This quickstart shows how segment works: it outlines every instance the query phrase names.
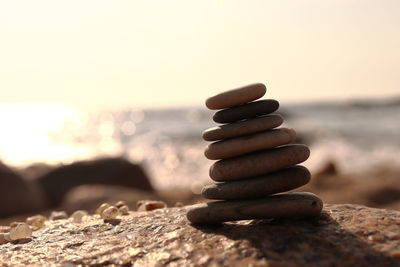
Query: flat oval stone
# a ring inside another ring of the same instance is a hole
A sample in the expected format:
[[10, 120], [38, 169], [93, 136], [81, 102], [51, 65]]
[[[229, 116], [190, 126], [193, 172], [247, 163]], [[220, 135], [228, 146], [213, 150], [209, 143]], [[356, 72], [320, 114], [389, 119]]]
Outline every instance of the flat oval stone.
[[296, 145], [289, 145], [245, 155], [233, 158], [225, 159], [215, 162], [210, 168], [209, 174], [212, 179], [219, 182], [235, 180], [258, 176], [287, 167], [298, 164], [308, 159], [310, 152], [309, 148], [304, 145], [294, 144]]
[[231, 221], [257, 219], [284, 218], [313, 217], [319, 215], [323, 207], [323, 202], [315, 195], [311, 193], [299, 192], [294, 193], [287, 193], [274, 195], [259, 199], [251, 200], [222, 201], [203, 203], [194, 205], [188, 208], [187, 215], [188, 220], [195, 224], [212, 224]]
[[229, 158], [253, 152], [272, 148], [288, 144], [295, 140], [296, 136], [296, 132], [292, 129], [284, 128], [276, 129], [253, 134], [212, 143], [208, 145], [204, 153], [207, 158], [212, 160]]
[[204, 131], [202, 136], [204, 140], [209, 141], [214, 141], [240, 136], [246, 135], [267, 130], [275, 128], [279, 126], [283, 123], [283, 116], [276, 114], [272, 114], [261, 117], [255, 118], [249, 120], [241, 121], [229, 124], [226, 124], [215, 127], [210, 128]]
[[272, 99], [266, 100], [261, 100], [249, 103], [218, 111], [213, 115], [213, 120], [218, 123], [229, 123], [245, 119], [249, 119], [260, 116], [269, 114], [275, 111], [279, 108], [279, 102]]
[[226, 91], [218, 94], [207, 99], [205, 103], [208, 108], [213, 110], [226, 108], [242, 104], [261, 98], [266, 92], [266, 88], [264, 84], [260, 83], [255, 83], [238, 88]]
[[212, 199], [228, 200], [233, 199], [250, 199], [288, 191], [302, 186], [308, 183], [310, 180], [311, 175], [307, 168], [300, 166], [294, 166], [254, 178], [214, 184], [205, 186], [202, 191], [202, 194], [205, 198]]

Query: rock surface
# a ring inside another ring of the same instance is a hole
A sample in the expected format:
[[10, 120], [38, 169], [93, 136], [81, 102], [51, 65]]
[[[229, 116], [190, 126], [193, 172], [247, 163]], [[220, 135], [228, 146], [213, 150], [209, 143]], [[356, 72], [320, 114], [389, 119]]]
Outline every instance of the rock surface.
[[92, 216], [81, 224], [75, 224], [68, 220], [62, 220], [46, 222], [46, 226], [39, 231], [35, 231], [30, 241], [26, 243], [9, 243], [0, 245], [0, 266], [30, 265], [85, 266], [272, 266], [400, 266], [400, 212], [389, 210], [369, 208], [364, 206], [344, 204], [346, 205], [325, 205], [323, 213], [316, 220], [298, 221], [289, 220], [267, 221], [242, 221], [238, 223], [230, 223], [209, 227], [191, 226], [185, 216], [186, 208], [171, 208], [145, 212], [136, 212], [126, 216], [122, 216], [120, 224], [116, 225], [105, 223], [98, 217]]

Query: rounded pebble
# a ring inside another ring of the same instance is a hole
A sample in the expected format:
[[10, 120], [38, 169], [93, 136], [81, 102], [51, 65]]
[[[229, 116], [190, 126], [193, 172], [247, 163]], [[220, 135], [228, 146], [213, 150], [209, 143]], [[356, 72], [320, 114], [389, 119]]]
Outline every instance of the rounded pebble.
[[111, 205], [107, 203], [103, 203], [96, 209], [95, 213], [100, 215], [101, 217], [102, 212], [109, 207], [111, 207]]
[[284, 128], [280, 128], [250, 135], [234, 138], [212, 143], [208, 145], [204, 153], [207, 158], [212, 160], [229, 158], [253, 152], [272, 148], [288, 144], [294, 141], [296, 137], [296, 132], [292, 129]]
[[71, 216], [71, 217], [74, 222], [78, 223], [82, 222], [83, 217], [88, 215], [88, 212], [84, 210], [78, 210], [74, 212]]
[[126, 206], [126, 203], [125, 202], [121, 200], [122, 201], [118, 201], [114, 206], [117, 206], [115, 207], [119, 208], [123, 206]]
[[111, 206], [107, 208], [101, 213], [101, 217], [105, 220], [112, 220], [116, 219], [119, 214], [119, 212], [118, 208], [114, 206]]
[[67, 219], [68, 217], [67, 213], [64, 211], [53, 211], [50, 216], [50, 220], [56, 220]]
[[142, 201], [138, 201], [137, 205], [138, 207], [138, 211], [150, 211], [158, 209], [165, 208], [167, 207], [166, 203], [162, 201], [153, 201], [146, 200]]
[[0, 233], [0, 245], [8, 243], [10, 241], [9, 234], [7, 233]]
[[308, 147], [304, 145], [299, 145], [289, 145], [245, 155], [233, 158], [225, 159], [215, 162], [210, 168], [209, 174], [212, 179], [219, 182], [242, 179], [261, 175], [300, 163], [306, 160], [310, 154]]
[[284, 169], [254, 178], [250, 178], [242, 180], [213, 184], [205, 186], [202, 191], [202, 195], [206, 198], [211, 199], [225, 200], [242, 199], [250, 199], [288, 191], [297, 188], [306, 184], [309, 182], [311, 175], [307, 168], [300, 166], [293, 166], [288, 168]]
[[278, 114], [273, 114], [247, 120], [232, 123], [213, 127], [208, 129], [203, 132], [202, 136], [205, 141], [214, 141], [236, 137], [255, 133], [275, 128], [279, 126], [283, 123], [283, 117]]
[[226, 91], [218, 94], [207, 99], [205, 103], [208, 108], [214, 110], [218, 109], [222, 109], [238, 105], [258, 99], [262, 97], [266, 92], [266, 88], [264, 84], [260, 83], [256, 83]]
[[176, 202], [174, 206], [177, 207], [183, 207], [184, 205], [184, 204], [180, 202]]
[[230, 221], [257, 219], [282, 218], [287, 218], [308, 217], [317, 216], [321, 212], [323, 205], [322, 201], [315, 195], [311, 193], [286, 193], [269, 196], [269, 197], [253, 200], [222, 201], [203, 203], [194, 205], [188, 208], [187, 215], [188, 220], [195, 224], [212, 224]]
[[30, 238], [32, 235], [32, 230], [27, 223], [20, 223], [14, 227], [10, 230], [9, 236], [11, 240], [18, 240]]
[[10, 229], [10, 226], [4, 226], [0, 225], [0, 233], [8, 233]]
[[122, 215], [129, 215], [129, 207], [126, 205], [122, 205], [124, 206], [119, 207], [119, 210]]
[[213, 115], [213, 120], [218, 123], [229, 123], [261, 116], [269, 114], [275, 111], [279, 108], [279, 102], [275, 100], [271, 99], [262, 100], [249, 103], [218, 111]]
[[45, 216], [40, 215], [36, 215], [27, 218], [26, 223], [31, 226], [33, 230], [37, 230], [41, 228], [43, 228], [42, 227], [47, 219]]

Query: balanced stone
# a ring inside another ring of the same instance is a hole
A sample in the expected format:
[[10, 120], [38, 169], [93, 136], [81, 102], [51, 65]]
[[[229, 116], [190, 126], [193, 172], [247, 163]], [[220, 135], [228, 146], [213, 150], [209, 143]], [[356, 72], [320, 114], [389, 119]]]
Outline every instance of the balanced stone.
[[211, 199], [227, 200], [240, 199], [249, 199], [256, 198], [287, 191], [303, 186], [309, 182], [311, 175], [307, 168], [300, 166], [294, 166], [267, 174], [254, 178], [250, 178], [242, 180], [212, 184], [204, 187], [201, 194], [206, 198]]
[[286, 128], [279, 128], [281, 129], [270, 130], [259, 133], [225, 140], [212, 143], [208, 145], [205, 151], [205, 156], [209, 159], [215, 160], [218, 159], [223, 159], [237, 156], [257, 151], [276, 147], [288, 144], [295, 140], [296, 134], [294, 130]]
[[197, 204], [190, 207], [187, 212], [187, 217], [193, 224], [208, 224], [219, 223], [228, 221], [254, 219], [283, 218], [311, 217], [316, 216], [321, 212], [323, 205], [322, 201], [315, 195], [311, 193], [285, 193], [269, 196], [264, 198], [251, 200], [221, 201]]
[[216, 183], [204, 187], [202, 191], [203, 197], [219, 201], [194, 205], [188, 208], [187, 217], [193, 224], [207, 224], [249, 219], [288, 218], [316, 216], [321, 212], [323, 204], [318, 197], [310, 193], [282, 193], [301, 187], [309, 182], [311, 175], [307, 168], [296, 165], [308, 159], [310, 152], [307, 146], [295, 144], [296, 131], [286, 128], [275, 128], [283, 124], [283, 117], [277, 114], [271, 114], [279, 108], [279, 102], [273, 99], [259, 100], [266, 92], [265, 86], [261, 84], [255, 84], [224, 92], [210, 98], [205, 102], [209, 109], [221, 109], [212, 116], [215, 122], [225, 124], [208, 129], [203, 132], [203, 139], [207, 141], [214, 141], [205, 148], [204, 154], [208, 159], [217, 160], [209, 169], [209, 175]]
[[276, 114], [273, 114], [260, 117], [249, 120], [241, 121], [233, 123], [210, 128], [204, 131], [202, 136], [204, 140], [209, 141], [213, 141], [246, 135], [263, 131], [275, 128], [279, 126], [283, 123], [283, 116]]
[[215, 162], [210, 168], [209, 174], [212, 179], [219, 182], [226, 181], [237, 180], [260, 175], [298, 164], [306, 160], [309, 156], [310, 152], [307, 146], [295, 144], [297, 145], [289, 145], [263, 151], [227, 159], [225, 159]]
[[216, 95], [207, 99], [206, 102], [206, 106], [210, 109], [216, 110], [217, 109], [222, 109], [238, 105], [252, 101], [258, 99], [263, 96], [266, 92], [266, 88], [264, 84], [259, 83], [255, 83], [235, 89], [229, 90]]
[[269, 114], [275, 111], [279, 108], [279, 102], [275, 100], [271, 99], [256, 101], [241, 105], [221, 110], [215, 113], [213, 117], [213, 120], [218, 123], [229, 123], [246, 119], [257, 117], [264, 115]]

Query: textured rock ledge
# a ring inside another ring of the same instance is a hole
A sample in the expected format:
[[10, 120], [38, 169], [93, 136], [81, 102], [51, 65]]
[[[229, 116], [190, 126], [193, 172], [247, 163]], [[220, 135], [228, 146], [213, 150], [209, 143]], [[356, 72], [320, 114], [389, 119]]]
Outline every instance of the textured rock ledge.
[[0, 266], [29, 265], [42, 265], [73, 266], [77, 265], [102, 266], [112, 265], [121, 266], [375, 266], [400, 266], [400, 212], [389, 210], [370, 208], [358, 205], [331, 205], [327, 204], [321, 216], [312, 221], [246, 221], [205, 227], [191, 226], [185, 217], [185, 207], [162, 209], [146, 212], [132, 212], [126, 216], [122, 216], [120, 224], [114, 225], [103, 222], [99, 217], [91, 216], [82, 224], [75, 224], [68, 220], [49, 221], [44, 228], [34, 233], [32, 239], [24, 243], [17, 244], [9, 243], [0, 245]]

